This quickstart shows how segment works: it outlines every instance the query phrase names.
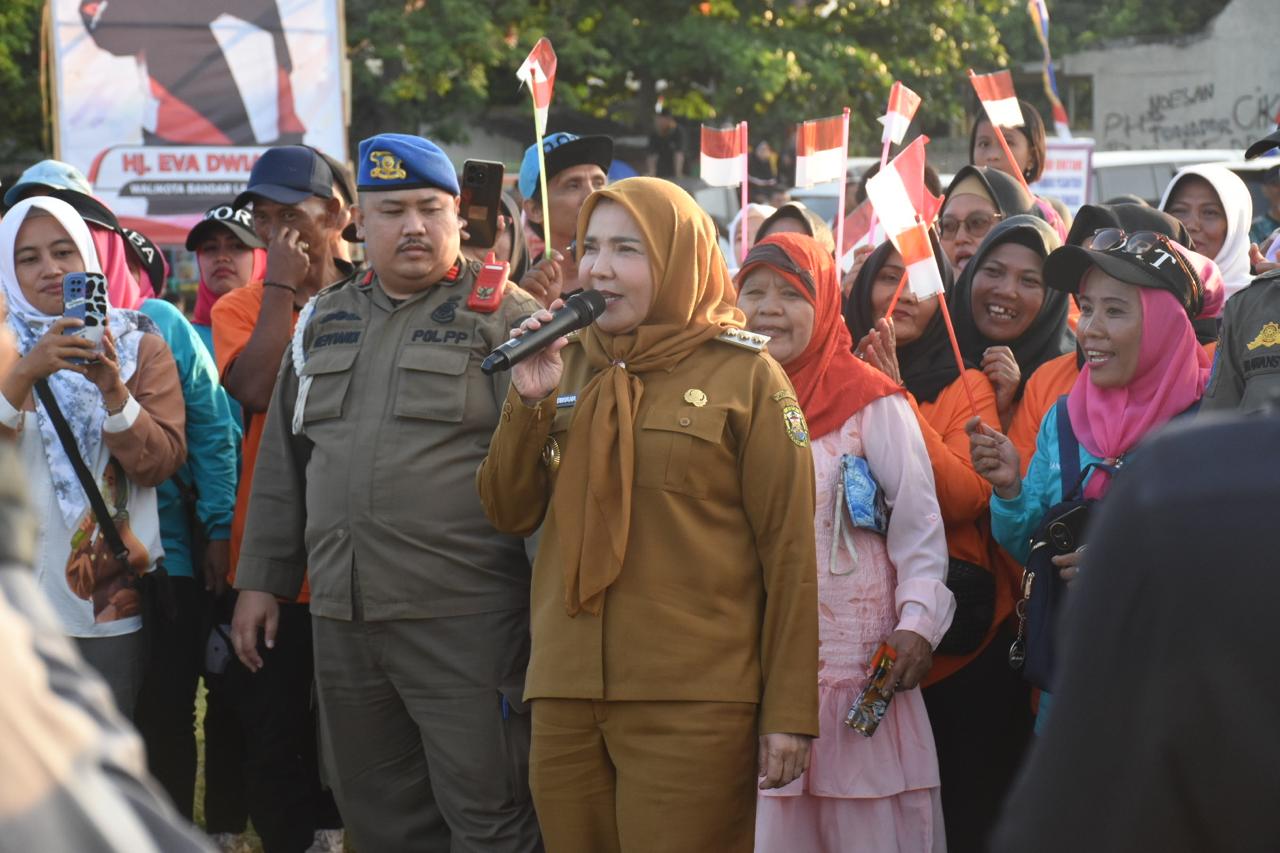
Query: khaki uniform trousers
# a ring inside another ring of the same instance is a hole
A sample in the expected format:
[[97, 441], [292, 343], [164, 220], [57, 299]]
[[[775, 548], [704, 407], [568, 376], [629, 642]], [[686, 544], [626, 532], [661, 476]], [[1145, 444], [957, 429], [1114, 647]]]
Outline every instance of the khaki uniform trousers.
[[750, 703], [675, 701], [600, 701], [569, 699], [536, 699], [531, 702], [533, 717], [530, 779], [547, 853], [752, 853], [757, 790], [758, 706]]
[[528, 787], [529, 713], [519, 701], [528, 648], [528, 611], [519, 610], [440, 618], [378, 621], [345, 621], [312, 616], [322, 742], [327, 776], [356, 849], [373, 853], [524, 853], [541, 849], [537, 821]]

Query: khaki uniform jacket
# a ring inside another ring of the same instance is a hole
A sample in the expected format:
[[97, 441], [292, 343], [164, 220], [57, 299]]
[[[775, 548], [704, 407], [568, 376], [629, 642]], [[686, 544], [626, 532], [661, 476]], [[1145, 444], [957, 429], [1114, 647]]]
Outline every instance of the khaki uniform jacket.
[[1280, 269], [1262, 275], [1230, 298], [1224, 309], [1213, 371], [1202, 401], [1202, 411], [1240, 410], [1246, 413], [1255, 413], [1280, 404]]
[[510, 283], [497, 311], [485, 314], [466, 308], [480, 266], [472, 261], [455, 281], [442, 281], [396, 306], [369, 273], [359, 273], [322, 291], [297, 324], [305, 359], [302, 374], [311, 378], [301, 417], [302, 435], [291, 429], [300, 390], [291, 347], [285, 354], [272, 398], [256, 468], [235, 586], [294, 599], [309, 572], [312, 614], [330, 618], [380, 620], [455, 616], [528, 607], [529, 566], [520, 538], [500, 535], [488, 524], [474, 490], [474, 473], [486, 454], [510, 375], [483, 376], [479, 362], [539, 305], [529, 295]]
[[669, 372], [646, 373], [636, 421], [633, 512], [621, 575], [607, 590], [601, 615], [568, 616], [554, 502], [554, 454], [567, 452], [577, 393], [591, 376], [582, 347], [574, 343], [564, 349], [565, 370], [558, 393], [530, 409], [512, 389], [477, 482], [485, 510], [499, 530], [525, 536], [544, 524], [533, 576], [531, 621], [532, 652], [525, 699], [550, 697], [614, 700], [684, 700], [760, 703], [760, 731], [817, 735], [817, 614], [813, 468], [806, 427], [792, 408], [790, 426], [783, 410], [796, 402], [784, 370], [769, 356], [718, 339], [704, 343]]

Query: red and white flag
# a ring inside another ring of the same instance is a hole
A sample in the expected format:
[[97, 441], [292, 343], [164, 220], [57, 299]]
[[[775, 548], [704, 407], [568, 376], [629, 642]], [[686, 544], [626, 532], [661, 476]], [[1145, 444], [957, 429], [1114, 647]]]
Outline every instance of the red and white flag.
[[920, 96], [899, 81], [894, 83], [890, 93], [887, 114], [877, 119], [884, 125], [881, 143], [890, 142], [896, 145], [900, 145], [921, 102]]
[[1022, 127], [1024, 123], [1010, 71], [1004, 70], [988, 74], [978, 75], [970, 71], [970, 80], [992, 125], [996, 127]]
[[744, 123], [730, 129], [719, 129], [701, 126], [700, 176], [703, 182], [711, 186], [735, 186], [743, 182], [747, 173], [747, 142]]
[[[912, 291], [920, 299], [945, 291], [932, 249], [926, 219], [934, 197], [923, 187], [924, 148], [925, 136], [916, 138], [903, 152], [866, 183], [867, 194], [886, 233], [903, 258]], [[925, 205], [923, 212], [917, 205]]]
[[876, 219], [871, 202], [864, 200], [845, 218], [843, 247], [841, 254], [841, 266], [844, 272], [848, 272], [853, 266], [856, 250], [864, 246], [875, 246], [886, 239], [881, 223]]
[[535, 110], [535, 121], [537, 134], [540, 138], [545, 132], [548, 111], [552, 98], [557, 62], [557, 58], [551, 43], [547, 38], [543, 37], [535, 45], [528, 56], [517, 71], [517, 77], [531, 89]]
[[796, 159], [796, 187], [808, 187], [816, 184], [845, 179], [847, 152], [846, 121], [845, 116], [834, 116], [828, 118], [806, 121], [797, 128]]

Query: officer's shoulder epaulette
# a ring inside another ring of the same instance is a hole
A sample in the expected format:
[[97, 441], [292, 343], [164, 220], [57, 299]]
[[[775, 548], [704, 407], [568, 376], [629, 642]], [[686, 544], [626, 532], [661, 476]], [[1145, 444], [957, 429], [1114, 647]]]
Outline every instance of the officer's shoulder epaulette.
[[343, 278], [324, 287], [316, 293], [316, 297], [321, 297], [353, 285], [360, 287], [366, 287], [371, 284], [374, 274], [372, 269], [359, 268]]
[[757, 352], [764, 352], [771, 337], [743, 329], [731, 327], [727, 329], [715, 338], [715, 340], [734, 345]]

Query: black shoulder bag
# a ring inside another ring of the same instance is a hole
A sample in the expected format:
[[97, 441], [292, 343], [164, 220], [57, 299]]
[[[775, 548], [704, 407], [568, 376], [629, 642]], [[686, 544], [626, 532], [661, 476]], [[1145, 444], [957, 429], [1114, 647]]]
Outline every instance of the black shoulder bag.
[[[46, 380], [38, 380], [34, 385], [34, 391], [48, 415], [63, 448], [89, 501], [100, 530], [114, 558], [122, 566], [127, 567], [130, 553], [122, 539], [94, 478], [82, 457], [70, 428]], [[176, 601], [167, 582], [168, 577], [162, 566], [157, 566], [155, 570], [134, 581], [139, 590], [144, 623], [149, 616], [159, 616], [171, 621], [176, 617]]]
[[[1024, 569], [1022, 584], [1022, 598], [1017, 602], [1018, 634], [1008, 653], [1011, 668], [1020, 671], [1031, 684], [1042, 689], [1051, 689], [1055, 666], [1055, 644], [1057, 627], [1066, 593], [1066, 584], [1051, 558], [1073, 552], [1083, 545], [1085, 531], [1091, 509], [1096, 500], [1083, 498], [1083, 483], [1095, 467], [1115, 474], [1118, 468], [1094, 462], [1080, 470], [1079, 444], [1070, 422], [1066, 396], [1061, 396], [1055, 406], [1060, 469], [1063, 486], [1063, 500], [1049, 509], [1031, 538], [1031, 550]], [[1073, 486], [1067, 489], [1069, 472], [1079, 472]]]

